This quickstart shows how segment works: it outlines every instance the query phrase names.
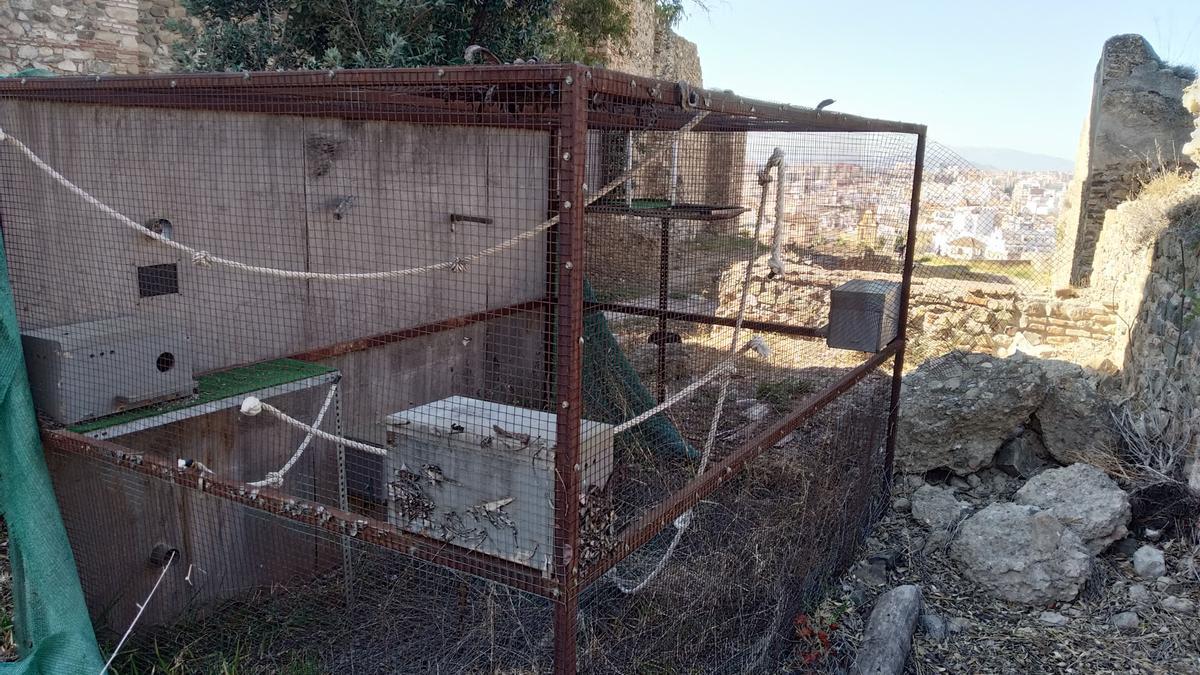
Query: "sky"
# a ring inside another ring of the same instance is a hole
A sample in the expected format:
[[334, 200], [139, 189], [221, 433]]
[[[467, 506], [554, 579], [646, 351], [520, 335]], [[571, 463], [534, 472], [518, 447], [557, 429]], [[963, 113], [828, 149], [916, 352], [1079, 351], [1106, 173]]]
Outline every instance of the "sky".
[[704, 0], [707, 12], [692, 4], [676, 32], [698, 44], [705, 86], [755, 98], [811, 106], [826, 98], [834, 98], [836, 111], [928, 124], [930, 138], [948, 145], [1007, 148], [1073, 159], [1090, 99], [1096, 65], [1104, 40], [1119, 33], [1138, 33], [1147, 38], [1160, 57], [1177, 64], [1200, 65], [1200, 0]]

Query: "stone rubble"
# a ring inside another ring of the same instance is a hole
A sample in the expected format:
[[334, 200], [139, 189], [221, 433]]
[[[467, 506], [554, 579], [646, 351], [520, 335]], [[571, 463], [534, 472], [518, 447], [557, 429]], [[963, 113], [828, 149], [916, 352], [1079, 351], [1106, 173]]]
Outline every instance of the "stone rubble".
[[911, 511], [914, 518], [919, 522], [934, 530], [947, 530], [953, 527], [970, 509], [969, 505], [958, 501], [953, 490], [931, 485], [924, 485], [913, 493], [911, 500]]
[[1140, 619], [1137, 613], [1132, 611], [1126, 611], [1114, 615], [1111, 620], [1113, 626], [1122, 632], [1127, 633], [1136, 632], [1140, 625]]
[[1015, 503], [1035, 506], [1044, 509], [1077, 534], [1094, 554], [1100, 553], [1112, 543], [1125, 537], [1131, 516], [1129, 497], [1118, 485], [1101, 470], [1089, 464], [1078, 463], [1062, 468], [1048, 469], [1028, 481], [1013, 497]]
[[1034, 506], [1004, 503], [990, 505], [964, 521], [950, 548], [951, 554], [965, 576], [998, 597], [1014, 602], [1043, 605], [1073, 600], [1089, 577], [1092, 569], [1092, 556], [1078, 535], [1049, 513]]
[[1139, 577], [1146, 579], [1156, 579], [1167, 574], [1163, 552], [1154, 546], [1144, 545], [1137, 550], [1132, 558], [1135, 571]]
[[999, 447], [1027, 422], [1046, 397], [1044, 372], [1037, 360], [1023, 355], [1002, 359], [976, 354], [961, 355], [951, 354], [927, 362], [905, 377], [901, 398], [902, 414], [897, 428], [896, 463], [903, 472], [920, 473], [941, 468], [949, 469], [960, 475], [972, 473], [990, 465]]

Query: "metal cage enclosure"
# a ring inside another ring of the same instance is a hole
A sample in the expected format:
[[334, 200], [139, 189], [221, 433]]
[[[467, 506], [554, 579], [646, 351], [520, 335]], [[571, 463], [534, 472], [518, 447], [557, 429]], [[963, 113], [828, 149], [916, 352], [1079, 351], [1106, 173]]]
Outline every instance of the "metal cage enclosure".
[[[235, 607], [257, 611], [267, 604], [337, 608], [349, 621], [330, 642], [357, 654], [321, 657], [321, 667], [353, 666], [355, 672], [447, 672], [620, 670], [599, 655], [617, 636], [617, 602], [682, 580], [738, 534], [721, 529], [735, 522], [756, 523], [746, 483], [804, 464], [797, 516], [838, 535], [815, 537], [793, 582], [799, 591], [755, 626], [776, 632], [864, 537], [889, 482], [925, 140], [925, 127], [765, 102], [576, 64], [415, 69], [0, 80], [0, 127], [14, 143], [0, 143], [0, 222], [51, 469], [94, 621], [101, 632], [124, 630], [139, 596], [160, 571], [145, 561], [170, 549], [179, 559], [141, 625], [159, 638], [181, 624], [217, 626]], [[448, 608], [435, 645], [379, 651], [356, 633], [399, 590], [415, 614], [441, 602]], [[491, 652], [473, 651], [465, 626], [494, 609], [501, 596], [522, 629], [490, 626]], [[810, 279], [812, 267], [841, 270], [851, 282], [837, 289]]]

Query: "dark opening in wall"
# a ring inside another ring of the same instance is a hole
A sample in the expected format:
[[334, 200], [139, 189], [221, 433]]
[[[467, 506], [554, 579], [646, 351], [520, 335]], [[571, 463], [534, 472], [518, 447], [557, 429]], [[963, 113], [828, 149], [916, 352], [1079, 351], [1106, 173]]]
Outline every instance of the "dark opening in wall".
[[137, 267], [139, 298], [151, 297], [168, 294], [174, 294], [179, 293], [177, 264], [171, 263], [157, 265], [141, 266]]

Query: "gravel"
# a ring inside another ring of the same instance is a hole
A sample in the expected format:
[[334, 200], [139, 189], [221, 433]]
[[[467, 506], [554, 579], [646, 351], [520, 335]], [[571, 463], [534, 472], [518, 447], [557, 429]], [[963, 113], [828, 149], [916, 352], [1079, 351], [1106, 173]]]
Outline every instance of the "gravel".
[[1123, 633], [1132, 633], [1137, 631], [1140, 625], [1140, 617], [1134, 612], [1129, 611], [1119, 613], [1113, 616], [1112, 623], [1115, 627]]
[[[929, 621], [923, 617], [910, 654], [907, 673], [987, 673], [1022, 675], [1033, 673], [1200, 673], [1200, 614], [1167, 612], [1159, 602], [1165, 596], [1150, 582], [1138, 578], [1128, 557], [1110, 551], [1099, 555], [1091, 580], [1077, 599], [1071, 603], [1033, 609], [999, 600], [964, 578], [942, 548], [921, 548], [927, 533], [909, 514], [886, 513], [874, 532], [872, 547], [860, 552], [859, 560], [886, 549], [900, 551], [906, 563], [891, 574], [888, 587], [869, 587], [844, 576], [842, 595], [830, 598], [830, 605], [845, 606], [861, 627], [878, 595], [896, 585], [917, 584], [923, 589], [926, 616], [935, 616], [945, 623], [945, 638], [926, 628]], [[1159, 543], [1167, 565], [1174, 569], [1184, 569], [1179, 561], [1197, 552], [1179, 541], [1168, 543]], [[1200, 604], [1200, 578], [1176, 576], [1180, 591], [1174, 597]], [[1042, 611], [1064, 615], [1070, 621], [1061, 627], [1040, 621]], [[898, 481], [893, 497], [911, 497], [909, 486]], [[862, 637], [851, 632], [845, 638], [851, 651]], [[1131, 599], [1145, 593], [1151, 600], [1143, 609]], [[849, 603], [850, 593], [858, 594], [861, 604]]]

